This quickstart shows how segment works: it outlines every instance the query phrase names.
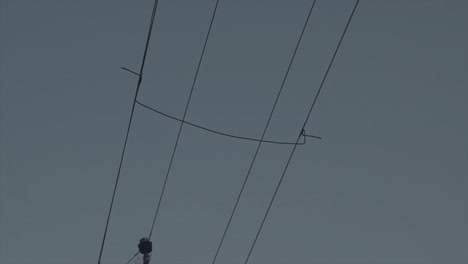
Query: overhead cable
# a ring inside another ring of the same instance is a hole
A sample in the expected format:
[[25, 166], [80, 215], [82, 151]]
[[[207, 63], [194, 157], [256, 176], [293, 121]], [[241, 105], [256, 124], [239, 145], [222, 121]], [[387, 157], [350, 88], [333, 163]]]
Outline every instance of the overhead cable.
[[[247, 264], [249, 260], [258, 238], [264, 225], [266, 219], [283, 180], [286, 172], [292, 159], [296, 149], [301, 137], [300, 133], [297, 138], [296, 145], [294, 145], [282, 174], [276, 188], [274, 193], [271, 199], [268, 207], [266, 213], [265, 213], [260, 226], [257, 232], [253, 243], [250, 249], [247, 257], [244, 264]], [[330, 62], [317, 92], [313, 101], [301, 130], [302, 131], [306, 126], [312, 111], [315, 106], [317, 100], [319, 96], [335, 58], [352, 19], [359, 2], [359, 0], [357, 0], [343, 32]]]
[[114, 186], [113, 192], [107, 218], [98, 259], [98, 264], [101, 264], [102, 255], [105, 244], [110, 219], [113, 207], [116, 192], [119, 181], [122, 166], [125, 154], [127, 144], [136, 104], [136, 100], [139, 92], [142, 81], [142, 77], [146, 59], [149, 45], [152, 33], [158, 2], [158, 0], [155, 0], [154, 3], [148, 32], [143, 56], [141, 65], [140, 70], [138, 76], [139, 76], [135, 92], [134, 97], [127, 129], [119, 164]]
[[[136, 103], [143, 107], [158, 114], [177, 121], [182, 122], [193, 127], [195, 127], [209, 132], [227, 137], [229, 137], [243, 140], [260, 142], [261, 140], [259, 139], [248, 137], [238, 136], [218, 131], [199, 125], [190, 122], [185, 120], [180, 119], [162, 112], [141, 102], [138, 99]], [[289, 145], [293, 145], [297, 143], [293, 142], [275, 141], [267, 140], [263, 140], [261, 141], [265, 143], [276, 144]], [[302, 136], [303, 138], [302, 142], [298, 143], [298, 145], [304, 145], [306, 142], [306, 137], [314, 138], [318, 139], [322, 139], [321, 137], [313, 135], [308, 135], [304, 132]]]
[[184, 112], [183, 117], [180, 124], [176, 140], [172, 153], [172, 154], [166, 174], [163, 185], [157, 205], [156, 210], [151, 227], [149, 234], [149, 238], [153, 237], [152, 236], [156, 221], [158, 216], [161, 203], [164, 196], [164, 193], [170, 173], [178, 145], [184, 123], [189, 107], [199, 72], [204, 56], [207, 44], [211, 31], [213, 23], [216, 13], [219, 1], [217, 0], [214, 8], [206, 37], [204, 43], [203, 47], [198, 63], [195, 75], [192, 84], [189, 96], [187, 100]]
[[[232, 220], [237, 208], [240, 199], [242, 195], [247, 182], [253, 167], [262, 144], [264, 138], [275, 110], [277, 104], [281, 95], [289, 73], [295, 57], [303, 36], [312, 12], [315, 6], [316, 0], [314, 0], [309, 11], [297, 42], [295, 46], [294, 51], [290, 60], [279, 90], [270, 113], [266, 124], [252, 160], [250, 164], [249, 168], [245, 177], [241, 188], [237, 196], [236, 201], [232, 210], [228, 221], [223, 232], [223, 234], [219, 243], [215, 254], [212, 263], [214, 264], [216, 261], [219, 253]], [[298, 142], [295, 142], [295, 148], [298, 144]]]

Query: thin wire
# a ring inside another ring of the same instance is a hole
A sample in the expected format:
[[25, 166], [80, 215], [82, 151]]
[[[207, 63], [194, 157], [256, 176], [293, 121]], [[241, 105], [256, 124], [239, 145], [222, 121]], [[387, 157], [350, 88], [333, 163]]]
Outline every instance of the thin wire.
[[[300, 44], [306, 28], [312, 12], [315, 6], [316, 0], [314, 0], [308, 14], [300, 35], [291, 58], [279, 90], [271, 111], [267, 122], [256, 150], [241, 188], [238, 194], [235, 204], [228, 221], [223, 233], [222, 237], [219, 243], [215, 254], [212, 263], [215, 263], [221, 247], [225, 238], [226, 234], [237, 208], [239, 202], [249, 177], [257, 156], [259, 152], [264, 137], [266, 133], [275, 110], [277, 104], [281, 95], [282, 91], [292, 65], [296, 54]], [[299, 144], [296, 142], [295, 147]], [[301, 130], [301, 136], [303, 131]]]
[[[322, 89], [331, 67], [333, 63], [340, 46], [349, 26], [359, 2], [359, 0], [357, 0], [355, 5], [349, 18], [345, 28], [342, 34], [339, 42], [336, 48], [333, 56], [329, 64], [326, 72], [324, 76], [310, 108], [308, 114], [302, 127], [301, 134], [305, 127], [312, 111], [315, 106], [318, 97]], [[290, 154], [289, 158], [281, 176], [267, 210], [264, 216], [253, 243], [246, 259], [245, 264], [247, 264], [260, 233], [263, 227], [272, 205], [280, 187], [286, 172], [288, 168], [296, 149], [298, 144], [295, 144]], [[299, 135], [296, 142], [299, 142], [301, 135]]]
[[[205, 127], [174, 117], [153, 108], [137, 100], [137, 104], [147, 109], [157, 113], [168, 118], [175, 120], [200, 129], [216, 134], [228, 137], [233, 138], [244, 140], [260, 142], [261, 140], [259, 139], [247, 137], [238, 136], [221, 132]], [[271, 140], [262, 140], [262, 142], [266, 143], [277, 144], [289, 145], [293, 145], [296, 143], [294, 142], [270, 141]], [[322, 138], [317, 136], [311, 135], [306, 135], [304, 132], [303, 137], [304, 137], [303, 142], [297, 144], [300, 145], [304, 145], [306, 140], [305, 137], [309, 137], [313, 138], [322, 139]]]
[[119, 67], [122, 69], [135, 75], [140, 76], [139, 74], [134, 71], [131, 70], [125, 67]]
[[138, 255], [139, 251], [137, 251], [130, 260], [125, 263], [128, 264]]
[[118, 170], [115, 182], [112, 196], [106, 223], [102, 241], [98, 260], [98, 264], [100, 264], [107, 234], [110, 219], [113, 207], [116, 192], [119, 180], [128, 140], [131, 126], [133, 119], [136, 103], [136, 101], [141, 84], [142, 80], [142, 75], [146, 59], [149, 44], [152, 32], [158, 1], [159, 0], [155, 0], [152, 12], [149, 29], [147, 36], [144, 53], [140, 70], [139, 77], [137, 84], [130, 116], [127, 128], [123, 147], [120, 159]]
[[[216, 13], [219, 1], [217, 0], [214, 8], [209, 27], [197, 67], [197, 68], [191, 88], [190, 93], [188, 98], [183, 116], [182, 121], [185, 121], [186, 115], [187, 114], [191, 99], [197, 79], [202, 61], [203, 61], [204, 55], [209, 37], [210, 35], [213, 23]], [[158, 215], [161, 203], [164, 193], [167, 182], [172, 166], [177, 148], [184, 122], [181, 122], [179, 128], [178, 133], [169, 164], [166, 175], [161, 192], [153, 221], [149, 235], [149, 239], [152, 237], [153, 231]]]

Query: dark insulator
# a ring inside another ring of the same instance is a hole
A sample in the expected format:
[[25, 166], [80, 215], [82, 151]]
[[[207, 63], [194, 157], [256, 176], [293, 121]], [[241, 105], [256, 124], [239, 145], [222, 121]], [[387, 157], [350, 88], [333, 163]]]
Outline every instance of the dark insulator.
[[142, 254], [148, 254], [152, 252], [152, 243], [149, 239], [145, 238], [141, 238], [143, 239], [140, 239], [140, 243], [138, 244], [139, 252]]

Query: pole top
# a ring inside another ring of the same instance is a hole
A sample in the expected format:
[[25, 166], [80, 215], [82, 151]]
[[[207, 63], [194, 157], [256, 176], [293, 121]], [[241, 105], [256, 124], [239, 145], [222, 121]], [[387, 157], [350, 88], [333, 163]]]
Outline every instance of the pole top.
[[139, 245], [138, 243], [139, 252], [142, 254], [148, 254], [152, 252], [152, 242], [147, 238], [141, 238], [140, 241]]

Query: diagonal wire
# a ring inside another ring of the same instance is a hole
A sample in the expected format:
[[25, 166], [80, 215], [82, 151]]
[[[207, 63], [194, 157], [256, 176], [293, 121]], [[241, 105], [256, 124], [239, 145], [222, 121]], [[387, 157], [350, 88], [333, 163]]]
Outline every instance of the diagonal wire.
[[[308, 113], [304, 123], [302, 127], [301, 134], [307, 123], [312, 111], [315, 106], [317, 100], [322, 89], [335, 58], [352, 19], [359, 2], [359, 0], [357, 0], [344, 30], [342, 34], [339, 42], [337, 46], [323, 78]], [[296, 144], [293, 148], [290, 154], [289, 158], [281, 176], [267, 210], [264, 216], [253, 243], [251, 247], [247, 257], [244, 264], [247, 264], [260, 233], [264, 225], [266, 219], [276, 196], [283, 180], [286, 172], [292, 159], [298, 144]], [[301, 137], [300, 133], [296, 142], [300, 142], [299, 141]]]
[[209, 37], [210, 35], [213, 23], [216, 13], [219, 1], [217, 0], [213, 11], [208, 31], [205, 40], [204, 44], [199, 60], [194, 78], [186, 105], [182, 121], [179, 128], [178, 133], [169, 164], [166, 175], [161, 192], [157, 205], [156, 210], [151, 228], [149, 234], [149, 238], [151, 238], [153, 233], [154, 228], [158, 215], [161, 203], [172, 166], [177, 149], [178, 144], [186, 116], [197, 79], [202, 61], [203, 61], [204, 55]]
[[139, 251], [138, 251], [132, 256], [134, 257], [132, 257], [125, 263], [128, 264], [133, 260], [134, 260], [137, 255], [138, 255]]
[[121, 172], [121, 170], [125, 154], [127, 144], [135, 110], [137, 96], [141, 85], [143, 72], [147, 54], [150, 41], [156, 13], [158, 2], [158, 0], [155, 0], [154, 3], [148, 32], [142, 61], [139, 74], [137, 85], [134, 96], [133, 103], [129, 120], [126, 132], [126, 134], [121, 155], [114, 187], [110, 205], [107, 218], [104, 232], [98, 259], [98, 264], [100, 264], [107, 234], [110, 219], [113, 207], [116, 192]]
[[[230, 226], [232, 220], [235, 213], [241, 197], [251, 172], [257, 156], [261, 147], [263, 139], [266, 133], [278, 102], [280, 97], [292, 65], [295, 57], [303, 36], [312, 12], [315, 6], [316, 0], [314, 0], [308, 14], [297, 42], [292, 56], [282, 82], [274, 103], [267, 122], [257, 147], [249, 168], [237, 197], [236, 201], [226, 226], [223, 233], [222, 237], [219, 243], [215, 254], [212, 263], [215, 264], [216, 260], [225, 238], [227, 232]], [[298, 142], [294, 145], [297, 146]], [[303, 134], [301, 130], [301, 135]]]
[[[195, 124], [185, 120], [180, 119], [164, 113], [141, 102], [137, 100], [137, 104], [147, 109], [166, 117], [186, 124], [209, 132], [220, 135], [233, 138], [245, 140], [252, 141], [260, 142], [261, 140], [259, 139], [247, 137], [238, 136], [218, 131], [205, 127]], [[265, 143], [277, 144], [288, 145], [293, 145], [296, 143], [294, 142], [273, 141], [267, 140], [263, 140], [261, 141]], [[304, 138], [302, 142], [298, 143], [300, 145], [304, 145], [306, 142], [306, 137], [309, 137], [318, 139], [322, 139], [321, 137], [313, 135], [306, 135], [304, 131], [303, 136]]]

